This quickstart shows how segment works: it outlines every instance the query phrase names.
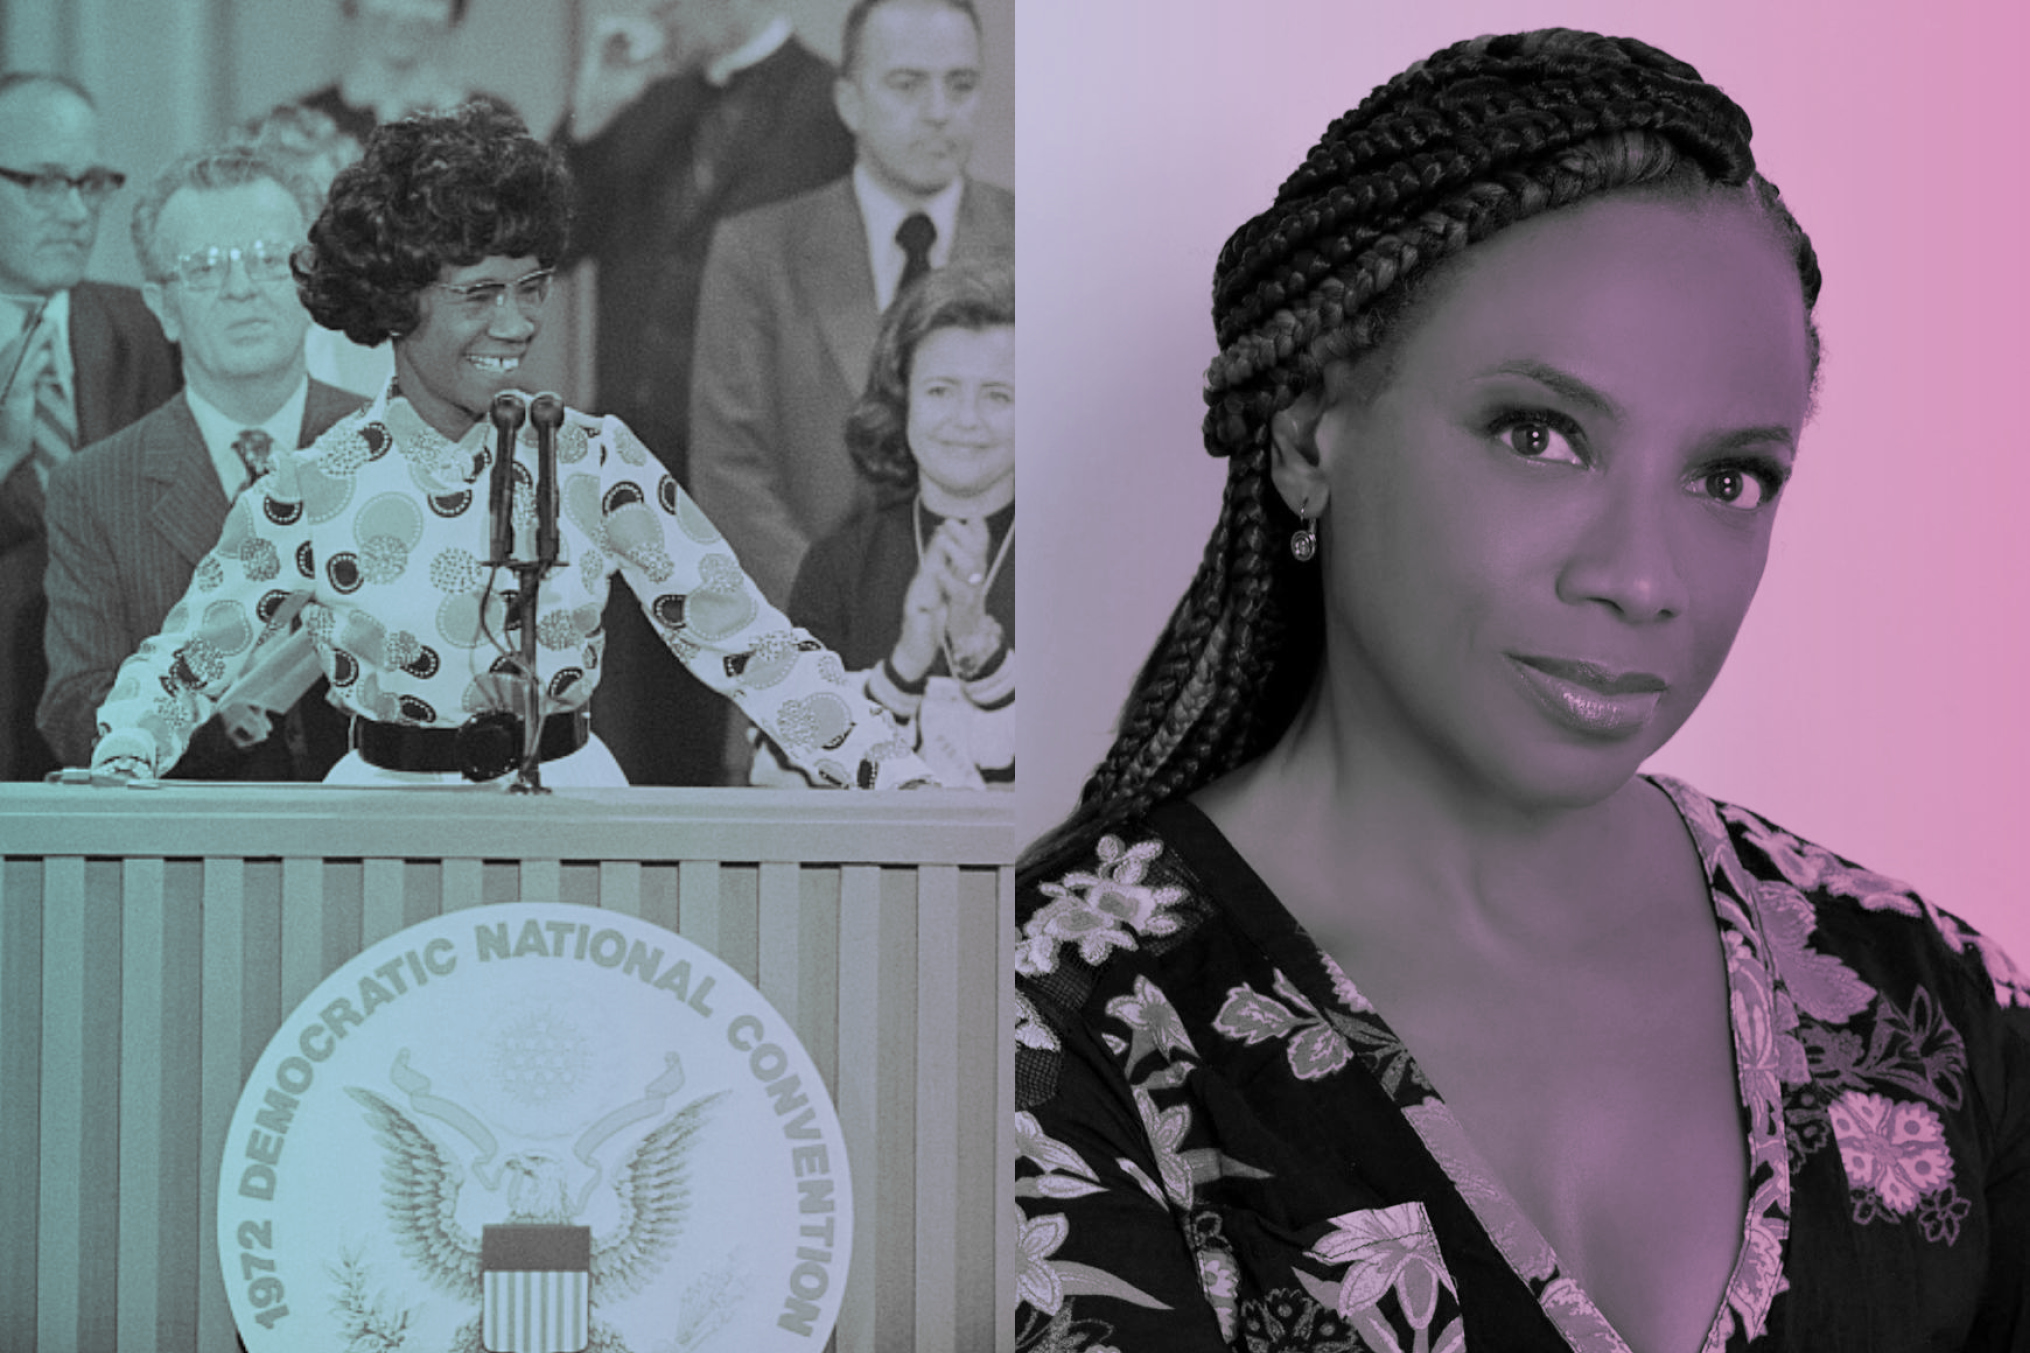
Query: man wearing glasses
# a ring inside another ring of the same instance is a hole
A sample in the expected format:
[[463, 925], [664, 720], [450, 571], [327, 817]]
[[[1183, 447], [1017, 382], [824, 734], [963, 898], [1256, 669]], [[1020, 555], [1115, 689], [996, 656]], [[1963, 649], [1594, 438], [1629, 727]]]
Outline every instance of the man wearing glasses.
[[175, 353], [133, 289], [81, 280], [95, 240], [102, 206], [124, 180], [100, 159], [96, 113], [88, 94], [62, 77], [44, 74], [0, 73], [0, 780], [36, 779], [57, 763], [34, 729], [35, 704], [44, 684], [44, 494], [49, 474], [79, 447], [114, 433], [172, 395], [179, 385]]
[[[54, 470], [48, 482], [48, 682], [37, 724], [66, 765], [88, 764], [95, 733], [93, 713], [109, 692], [120, 663], [154, 633], [189, 586], [196, 566], [217, 542], [232, 500], [266, 470], [273, 451], [307, 446], [362, 399], [307, 378], [304, 343], [309, 318], [297, 297], [288, 262], [317, 206], [312, 185], [248, 148], [189, 154], [166, 167], [145, 190], [133, 213], [133, 241], [145, 275], [143, 298], [181, 352], [186, 388], [140, 421]], [[257, 701], [229, 701], [197, 731], [171, 775], [204, 779], [319, 779], [345, 753], [345, 721], [322, 700], [323, 679], [306, 696], [286, 682], [282, 725], [271, 729], [269, 710]]]

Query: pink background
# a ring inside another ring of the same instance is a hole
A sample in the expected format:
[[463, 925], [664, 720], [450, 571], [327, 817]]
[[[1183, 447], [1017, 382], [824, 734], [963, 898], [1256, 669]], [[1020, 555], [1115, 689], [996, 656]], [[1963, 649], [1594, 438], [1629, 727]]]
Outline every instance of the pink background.
[[2030, 463], [2019, 391], [2030, 366], [2020, 139], [2030, 108], [2016, 75], [2030, 20], [2002, 6], [1928, 5], [1921, 11], [1755, 0], [1636, 7], [1604, 0], [1449, 0], [1396, 7], [1309, 0], [1241, 6], [1209, 0], [1111, 0], [1106, 5], [1028, 4], [1017, 29], [1021, 305], [1024, 692], [1021, 813], [1027, 836], [1062, 816], [1105, 744], [1129, 679], [1189, 578], [1216, 514], [1223, 467], [1200, 449], [1201, 373], [1213, 350], [1208, 301], [1213, 258], [1229, 231], [1262, 207], [1329, 121], [1410, 61], [1473, 34], [1559, 24], [1638, 36], [1692, 63], [1751, 113], [1757, 158], [1812, 236], [1827, 280], [1818, 315], [1827, 348], [1820, 414], [1807, 428], [1763, 586], [1725, 672], [1700, 712], [1652, 764], [1917, 887], [2030, 960], [2030, 911], [2007, 853], [2030, 803], [2021, 778], [2030, 732], [2025, 706], [2030, 540], [2023, 521]]

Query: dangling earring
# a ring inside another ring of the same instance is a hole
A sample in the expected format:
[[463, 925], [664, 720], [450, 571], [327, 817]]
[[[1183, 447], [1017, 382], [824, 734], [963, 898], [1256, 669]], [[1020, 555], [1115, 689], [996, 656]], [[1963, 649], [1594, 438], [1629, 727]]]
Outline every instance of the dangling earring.
[[1316, 555], [1317, 539], [1315, 521], [1308, 513], [1309, 497], [1307, 493], [1299, 510], [1300, 526], [1290, 539], [1290, 549], [1294, 559], [1307, 564]]

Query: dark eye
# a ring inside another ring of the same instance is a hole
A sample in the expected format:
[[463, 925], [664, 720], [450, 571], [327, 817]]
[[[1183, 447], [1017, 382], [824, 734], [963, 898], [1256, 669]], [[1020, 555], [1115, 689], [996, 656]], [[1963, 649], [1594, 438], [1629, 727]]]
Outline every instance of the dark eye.
[[1587, 462], [1573, 444], [1578, 429], [1570, 421], [1546, 411], [1505, 414], [1496, 419], [1492, 431], [1497, 438], [1508, 450], [1521, 457], [1539, 462], [1583, 465]]
[[1695, 490], [1716, 502], [1741, 510], [1750, 510], [1766, 506], [1776, 495], [1783, 481], [1780, 473], [1763, 468], [1743, 466], [1723, 466], [1708, 470], [1695, 481]]

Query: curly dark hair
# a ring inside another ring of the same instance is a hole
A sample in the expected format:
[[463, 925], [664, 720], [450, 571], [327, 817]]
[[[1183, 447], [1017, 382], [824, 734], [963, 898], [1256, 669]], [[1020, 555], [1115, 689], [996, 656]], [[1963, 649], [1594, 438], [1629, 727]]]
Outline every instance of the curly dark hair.
[[911, 365], [918, 345], [934, 331], [952, 328], [976, 331], [1014, 325], [1015, 295], [1013, 268], [1006, 261], [959, 260], [925, 275], [889, 307], [877, 341], [866, 389], [848, 416], [845, 432], [846, 445], [860, 473], [876, 484], [899, 491], [914, 490], [919, 468], [906, 440]]
[[1270, 482], [1271, 420], [1321, 381], [1326, 365], [1380, 349], [1437, 268], [1512, 223], [1619, 190], [1639, 189], [1692, 200], [1730, 193], [1760, 213], [1794, 260], [1802, 288], [1812, 380], [1816, 383], [1821, 343], [1811, 316], [1822, 284], [1816, 254], [1775, 189], [1755, 168], [1749, 117], [1692, 66], [1638, 40], [1551, 29], [1461, 41], [1408, 68], [1333, 122], [1266, 211], [1239, 227], [1221, 250], [1213, 279], [1213, 317], [1220, 350], [1206, 374], [1205, 448], [1230, 460], [1222, 510], [1195, 577], [1132, 686], [1112, 747], [1086, 783], [1074, 813], [1024, 856], [1030, 869], [1157, 802], [1183, 796], [1268, 750], [1293, 720], [1323, 658], [1323, 588], [1319, 572], [1296, 562], [1282, 546], [1299, 523]]
[[420, 321], [419, 294], [448, 267], [469, 266], [490, 257], [535, 257], [543, 267], [554, 266], [565, 252], [572, 210], [573, 187], [561, 159], [552, 149], [531, 137], [521, 120], [492, 103], [471, 103], [449, 115], [413, 117], [381, 125], [370, 138], [363, 158], [333, 179], [327, 202], [292, 266], [305, 308], [318, 323], [368, 347], [412, 331]]

